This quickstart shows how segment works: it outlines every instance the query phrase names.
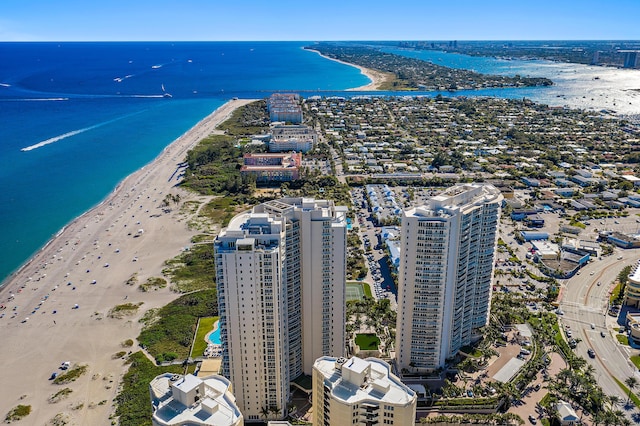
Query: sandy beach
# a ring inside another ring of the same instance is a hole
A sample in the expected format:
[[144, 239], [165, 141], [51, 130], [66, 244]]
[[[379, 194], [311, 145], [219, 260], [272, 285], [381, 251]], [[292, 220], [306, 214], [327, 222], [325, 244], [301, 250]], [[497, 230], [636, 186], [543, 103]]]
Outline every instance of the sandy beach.
[[367, 68], [323, 55], [319, 51], [312, 49], [304, 49], [306, 50], [314, 52], [318, 54], [324, 58], [350, 66], [354, 67], [360, 70], [362, 74], [369, 78], [371, 82], [365, 85], [359, 87], [347, 89], [349, 91], [375, 91], [380, 90], [380, 86], [384, 83], [394, 78], [393, 74]]
[[[0, 305], [6, 306], [0, 313], [0, 350], [2, 386], [0, 390], [0, 416], [3, 421], [7, 412], [19, 404], [31, 405], [32, 413], [19, 424], [44, 425], [61, 412], [72, 425], [109, 425], [119, 381], [125, 369], [122, 360], [111, 357], [119, 351], [138, 350], [137, 341], [131, 349], [121, 346], [126, 339], [136, 339], [141, 328], [138, 320], [148, 309], [162, 306], [179, 296], [167, 288], [146, 293], [139, 291], [136, 285], [127, 285], [126, 281], [136, 273], [140, 284], [150, 277], [160, 277], [164, 261], [178, 255], [196, 232], [188, 229], [186, 215], [174, 206], [172, 212], [164, 212], [160, 205], [167, 193], [180, 194], [183, 201], [203, 198], [175, 187], [180, 175], [179, 164], [184, 161], [187, 151], [209, 134], [238, 107], [253, 101], [249, 100], [233, 100], [220, 107], [171, 144], [151, 163], [126, 178], [103, 202], [68, 225], [16, 273], [5, 281], [0, 291]], [[87, 373], [76, 381], [65, 385], [56, 385], [48, 380], [53, 372], [62, 373], [58, 368], [64, 361], [87, 366]], [[136, 315], [123, 319], [108, 318], [108, 311], [117, 304], [144, 302]], [[50, 396], [66, 387], [73, 391], [67, 398], [55, 403], [48, 402]]]

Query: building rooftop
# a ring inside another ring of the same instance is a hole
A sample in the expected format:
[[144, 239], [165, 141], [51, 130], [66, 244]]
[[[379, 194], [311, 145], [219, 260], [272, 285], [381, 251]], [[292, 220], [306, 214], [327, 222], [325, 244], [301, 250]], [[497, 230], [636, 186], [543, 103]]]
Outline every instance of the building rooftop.
[[350, 359], [329, 357], [322, 357], [315, 362], [314, 366], [324, 377], [324, 382], [331, 387], [331, 392], [335, 398], [349, 404], [354, 404], [359, 402], [373, 399], [383, 402], [399, 405], [411, 404], [416, 398], [415, 392], [405, 385], [394, 375], [390, 371], [389, 365], [384, 361], [374, 358], [361, 359], [356, 357]]
[[164, 425], [179, 425], [188, 424], [208, 426], [235, 426], [243, 424], [243, 417], [235, 403], [235, 399], [230, 391], [230, 382], [224, 377], [215, 375], [199, 378], [190, 374], [185, 376], [166, 373], [155, 378], [150, 384], [150, 390], [155, 424]]

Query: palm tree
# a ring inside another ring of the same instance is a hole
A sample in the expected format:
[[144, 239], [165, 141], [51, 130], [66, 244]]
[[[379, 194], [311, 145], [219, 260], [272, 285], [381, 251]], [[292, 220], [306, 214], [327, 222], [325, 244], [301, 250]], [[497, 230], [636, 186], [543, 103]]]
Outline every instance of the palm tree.
[[617, 406], [621, 403], [620, 398], [616, 395], [611, 395], [607, 397], [607, 398], [611, 407], [611, 410], [615, 410]]
[[629, 388], [628, 397], [628, 401], [626, 402], [630, 402], [630, 398], [632, 391], [639, 385], [638, 380], [635, 376], [631, 376], [624, 380], [625, 385]]
[[281, 412], [281, 410], [279, 407], [275, 406], [271, 406], [268, 410], [273, 414], [274, 418], [277, 418]]
[[271, 410], [267, 407], [262, 407], [260, 411], [262, 416], [266, 419], [265, 420], [268, 418], [270, 411]]

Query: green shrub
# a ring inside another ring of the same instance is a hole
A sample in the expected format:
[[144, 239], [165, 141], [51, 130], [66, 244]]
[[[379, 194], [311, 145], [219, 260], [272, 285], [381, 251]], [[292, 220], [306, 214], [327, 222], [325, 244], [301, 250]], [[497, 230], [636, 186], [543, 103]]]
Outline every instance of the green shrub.
[[53, 381], [54, 384], [65, 384], [77, 380], [81, 376], [86, 373], [87, 369], [87, 365], [78, 365], [68, 370], [64, 373], [56, 377]]
[[151, 290], [155, 290], [167, 287], [167, 283], [166, 279], [162, 278], [154, 277], [150, 277], [147, 281], [139, 286], [139, 290], [144, 291], [142, 292], [147, 292]]
[[30, 414], [31, 410], [31, 405], [18, 405], [11, 410], [7, 414], [5, 418], [5, 422], [17, 421], [25, 417]]
[[56, 403], [63, 399], [67, 397], [72, 393], [72, 389], [68, 388], [64, 388], [56, 393], [49, 397], [48, 401], [51, 403]]
[[150, 414], [152, 411], [149, 395], [149, 384], [156, 376], [167, 372], [179, 374], [183, 372], [182, 367], [180, 366], [157, 367], [141, 352], [136, 352], [129, 356], [127, 361], [129, 365], [128, 371], [124, 375], [122, 381], [122, 385], [118, 394], [115, 399], [116, 405], [116, 416], [119, 416], [118, 423], [121, 426], [151, 426], [151, 418]]

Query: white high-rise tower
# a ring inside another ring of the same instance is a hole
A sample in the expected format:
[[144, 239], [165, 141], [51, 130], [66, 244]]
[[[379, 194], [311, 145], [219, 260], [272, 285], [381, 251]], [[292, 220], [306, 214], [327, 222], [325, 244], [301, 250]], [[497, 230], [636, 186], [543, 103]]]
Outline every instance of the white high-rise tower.
[[478, 328], [487, 324], [490, 304], [491, 285], [501, 203], [503, 198], [499, 190], [490, 185], [472, 184], [455, 185], [427, 201], [426, 205], [405, 211], [402, 221], [402, 234], [399, 276], [398, 310], [396, 336], [396, 355], [398, 368], [413, 371], [433, 370], [443, 366], [446, 359], [454, 355], [463, 346], [472, 342]]
[[262, 412], [266, 409], [277, 408], [282, 416], [286, 415], [290, 381], [305, 373], [310, 375], [316, 359], [326, 355], [339, 356], [344, 355], [345, 339], [346, 213], [346, 207], [334, 206], [332, 201], [297, 198], [268, 201], [233, 218], [226, 229], [215, 240], [216, 276], [223, 357], [223, 373], [232, 383], [237, 402], [247, 422], [263, 420]]

